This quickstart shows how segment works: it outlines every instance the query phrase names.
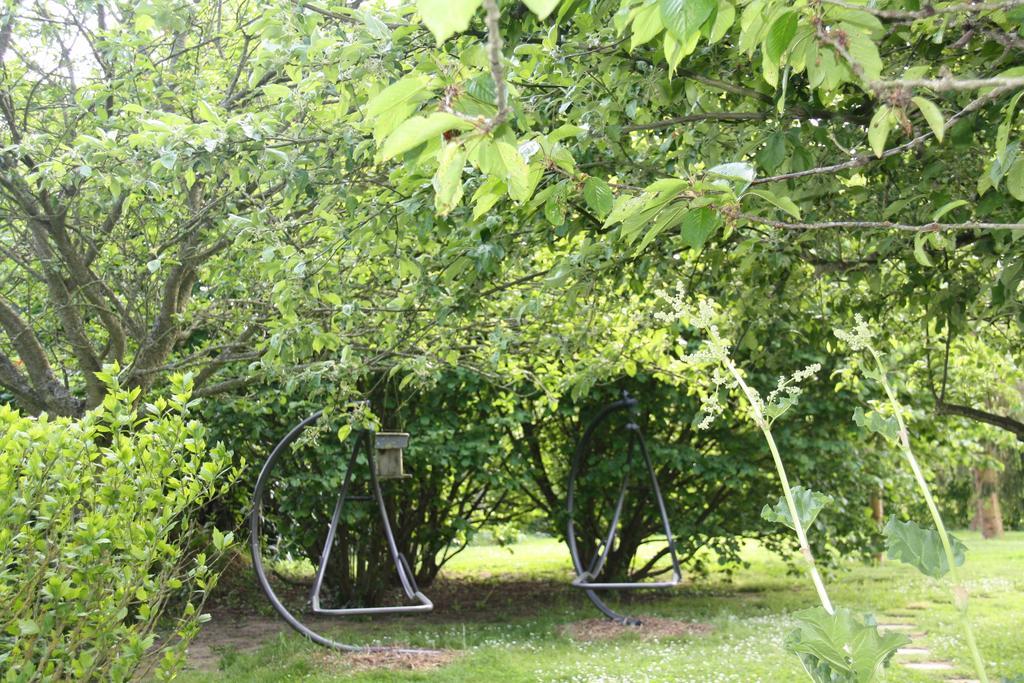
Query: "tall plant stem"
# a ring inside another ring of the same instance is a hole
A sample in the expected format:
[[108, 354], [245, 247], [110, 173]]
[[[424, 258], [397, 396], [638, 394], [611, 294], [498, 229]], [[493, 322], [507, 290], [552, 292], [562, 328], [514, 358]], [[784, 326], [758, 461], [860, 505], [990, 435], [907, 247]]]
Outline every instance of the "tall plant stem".
[[881, 383], [891, 405], [898, 424], [901, 447], [924, 498], [940, 538], [949, 568], [949, 577], [953, 587], [954, 604], [957, 610], [972, 658], [976, 673], [981, 683], [988, 683], [983, 661], [969, 620], [967, 591], [958, 579], [954, 554], [948, 534], [927, 482], [912, 450], [907, 429], [902, 417], [902, 406], [887, 378], [886, 369], [879, 355], [874, 348], [869, 346], [868, 349], [878, 369]]
[[804, 527], [800, 520], [795, 502], [783, 462], [767, 421], [760, 408], [760, 402], [744, 380], [733, 362], [729, 359], [725, 365], [743, 392], [753, 413], [755, 421], [764, 436], [772, 456], [783, 491], [784, 497], [799, 541], [801, 553], [807, 564], [811, 578], [823, 607], [830, 615], [835, 613], [822, 578], [817, 568], [814, 556], [809, 545]]

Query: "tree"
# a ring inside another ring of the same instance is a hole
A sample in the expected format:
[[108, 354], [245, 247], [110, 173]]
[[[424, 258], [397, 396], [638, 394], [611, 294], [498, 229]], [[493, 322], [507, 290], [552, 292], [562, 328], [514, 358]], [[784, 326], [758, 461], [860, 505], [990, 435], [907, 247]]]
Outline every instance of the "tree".
[[[464, 371], [535, 406], [584, 405], [589, 394], [656, 367], [676, 343], [649, 315], [654, 292], [679, 284], [727, 305], [745, 367], [766, 377], [790, 373], [795, 356], [828, 352], [831, 327], [860, 312], [891, 334], [908, 360], [908, 390], [936, 388], [928, 407], [1021, 434], [1020, 418], [999, 404], [985, 405], [955, 354], [974, 340], [1021, 366], [1023, 161], [1019, 156], [1018, 104], [1024, 83], [1018, 3], [936, 3], [922, 10], [906, 2], [671, 0], [422, 1], [415, 4], [150, 0], [137, 6], [101, 1], [8, 4], [2, 18], [0, 237], [0, 382], [12, 400], [33, 412], [77, 413], [103, 397], [94, 373], [106, 361], [120, 360], [126, 385], [159, 391], [169, 369], [195, 369], [199, 395], [268, 385], [340, 408], [384, 377], [405, 391], [427, 390], [448, 372]], [[883, 463], [862, 474], [885, 478]]]

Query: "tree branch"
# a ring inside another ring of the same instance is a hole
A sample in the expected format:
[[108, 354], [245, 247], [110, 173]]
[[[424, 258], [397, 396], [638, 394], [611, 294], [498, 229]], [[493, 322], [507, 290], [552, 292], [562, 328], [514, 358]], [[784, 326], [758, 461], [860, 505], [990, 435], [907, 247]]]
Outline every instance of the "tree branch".
[[963, 405], [951, 403], [941, 400], [936, 400], [936, 412], [942, 415], [954, 415], [964, 417], [976, 421], [992, 425], [1016, 435], [1019, 441], [1024, 442], [1024, 423], [1007, 416], [1003, 416]]
[[885, 10], [839, 0], [820, 0], [822, 3], [867, 13], [881, 19], [900, 20], [910, 21], [929, 18], [937, 15], [950, 14], [964, 14], [1003, 11], [1024, 5], [1024, 0], [1007, 0], [1003, 2], [989, 3], [964, 3], [937, 7], [931, 4], [927, 4], [919, 10]]
[[45, 352], [35, 333], [6, 299], [0, 297], [0, 329], [4, 330], [25, 368], [30, 385], [12, 362], [4, 356], [7, 362], [0, 373], [0, 383], [9, 388], [19, 399], [25, 409], [33, 413], [46, 410], [58, 415], [75, 415], [81, 410], [81, 402], [74, 398], [53, 373]]
[[[927, 131], [905, 143], [883, 151], [881, 155], [866, 154], [858, 155], [844, 162], [783, 174], [761, 178], [755, 178], [750, 184], [757, 185], [794, 179], [816, 175], [829, 174], [860, 167], [882, 159], [901, 154], [916, 148], [934, 136], [933, 131]], [[962, 109], [947, 119], [943, 126], [946, 131], [958, 120], [1013, 89], [1006, 87], [997, 87], [991, 91], [973, 100]]]
[[507, 85], [504, 71], [502, 49], [503, 43], [499, 25], [500, 11], [496, 0], [483, 0], [486, 13], [487, 37], [487, 44], [492, 78], [495, 84], [497, 112], [483, 127], [484, 132], [495, 129], [505, 121], [510, 111], [508, 101]]
[[1005, 89], [1018, 89], [1024, 87], [1024, 77], [997, 77], [987, 78], [957, 79], [950, 76], [936, 79], [916, 79], [878, 80], [870, 82], [869, 87], [877, 92], [918, 88], [926, 88], [937, 92], [964, 91], [978, 90], [991, 87]]
[[1024, 223], [994, 223], [982, 222], [938, 223], [934, 222], [920, 225], [893, 222], [889, 221], [836, 221], [814, 222], [791, 222], [774, 220], [750, 214], [740, 213], [735, 217], [774, 227], [795, 230], [814, 230], [844, 228], [865, 229], [892, 229], [913, 232], [931, 232], [955, 230], [1005, 230], [1020, 231], [1024, 230]]
[[711, 120], [716, 121], [761, 121], [770, 118], [772, 114], [761, 112], [737, 112], [724, 111], [720, 112], [709, 112], [687, 115], [645, 124], [633, 124], [621, 127], [622, 132], [648, 130], [657, 130], [676, 126], [678, 124]]
[[0, 385], [10, 391], [18, 405], [28, 413], [36, 415], [46, 410], [45, 406], [40, 400], [24, 375], [5, 353], [0, 352]]

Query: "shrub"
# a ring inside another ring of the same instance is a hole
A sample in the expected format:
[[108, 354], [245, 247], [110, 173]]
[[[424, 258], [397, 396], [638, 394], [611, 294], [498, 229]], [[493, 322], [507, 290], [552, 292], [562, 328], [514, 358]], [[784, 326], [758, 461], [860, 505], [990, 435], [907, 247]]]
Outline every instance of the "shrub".
[[[195, 520], [199, 508], [228, 487], [236, 474], [228, 469], [230, 455], [220, 444], [208, 448], [203, 424], [188, 417], [196, 401], [190, 401], [191, 380], [189, 376], [175, 378], [171, 396], [138, 407], [138, 391], [118, 387], [114, 373], [100, 373], [111, 389], [101, 405], [80, 419], [24, 416], [0, 404], [0, 605], [0, 667], [6, 681], [65, 680], [125, 680], [135, 675], [144, 661], [153, 663], [160, 675], [169, 676], [182, 661], [185, 647], [199, 628], [202, 600], [217, 578], [200, 543], [207, 531]], [[232, 540], [213, 529], [214, 544], [219, 552]], [[174, 633], [157, 643], [157, 627]]]

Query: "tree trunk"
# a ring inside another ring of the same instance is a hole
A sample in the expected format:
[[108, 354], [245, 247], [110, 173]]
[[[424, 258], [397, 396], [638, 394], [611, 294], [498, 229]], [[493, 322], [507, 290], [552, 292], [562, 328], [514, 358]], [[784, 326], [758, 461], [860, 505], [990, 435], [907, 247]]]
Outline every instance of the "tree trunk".
[[1001, 537], [1004, 531], [1001, 510], [998, 495], [998, 471], [994, 468], [974, 468], [976, 503], [976, 514], [971, 526], [981, 531], [984, 539]]
[[[870, 504], [872, 511], [872, 517], [880, 533], [884, 524], [884, 501], [882, 488], [880, 487], [871, 493]], [[881, 564], [884, 558], [884, 554], [879, 550], [874, 556], [876, 563]]]

